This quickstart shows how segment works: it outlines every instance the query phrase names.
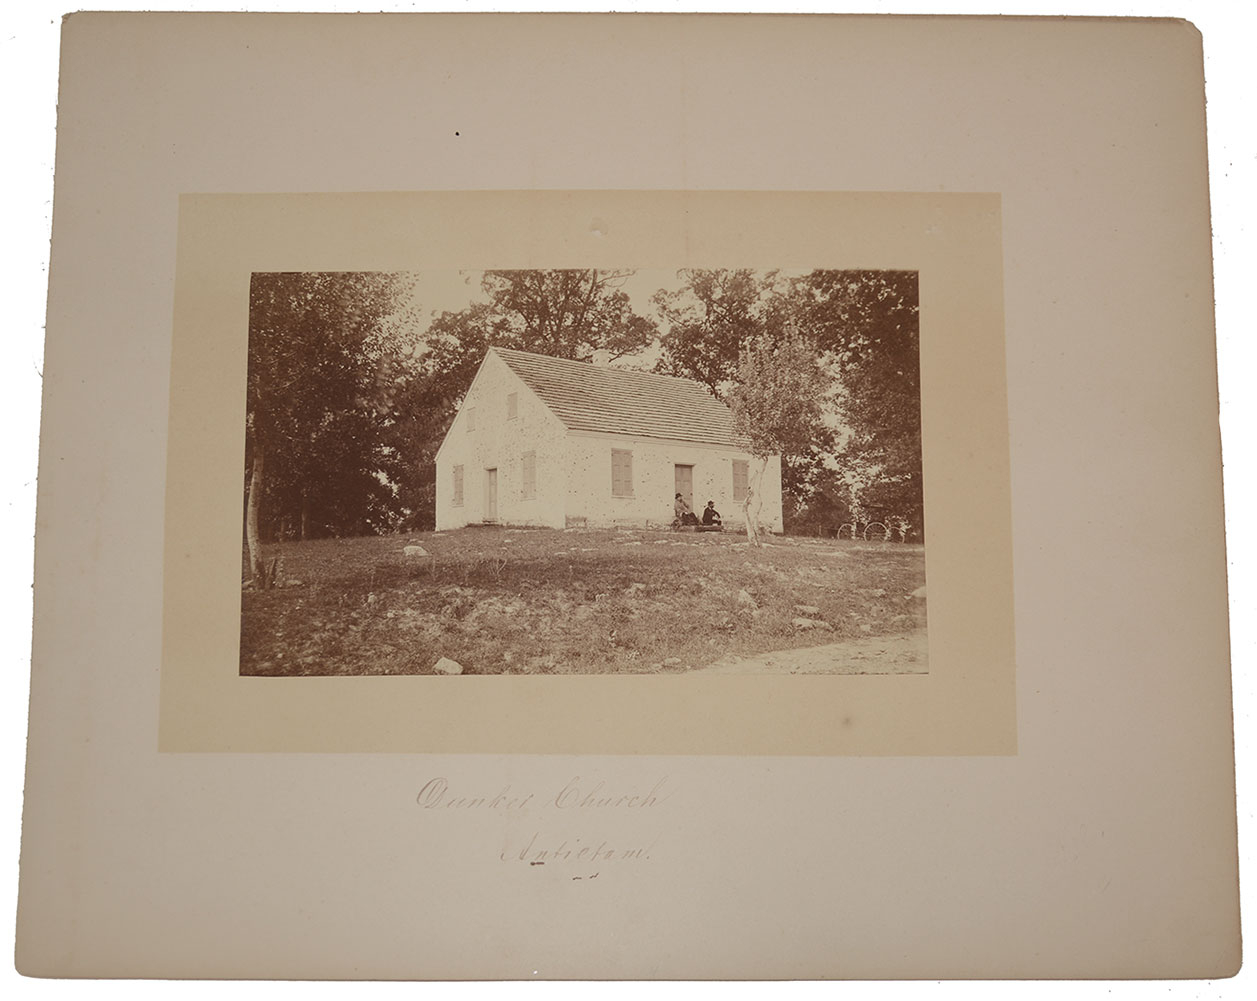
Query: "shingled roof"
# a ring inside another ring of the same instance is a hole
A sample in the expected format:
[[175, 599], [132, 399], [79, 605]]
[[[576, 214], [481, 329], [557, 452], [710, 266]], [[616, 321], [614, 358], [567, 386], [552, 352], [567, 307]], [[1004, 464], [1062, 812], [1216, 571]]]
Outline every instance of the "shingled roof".
[[495, 347], [490, 349], [542, 400], [569, 429], [704, 443], [744, 449], [746, 442], [735, 433], [731, 411], [700, 384], [686, 379], [614, 368]]

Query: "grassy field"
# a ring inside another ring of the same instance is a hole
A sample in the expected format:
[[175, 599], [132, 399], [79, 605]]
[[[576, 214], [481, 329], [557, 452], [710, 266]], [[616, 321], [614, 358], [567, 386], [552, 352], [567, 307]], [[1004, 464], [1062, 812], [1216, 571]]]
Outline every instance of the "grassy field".
[[[458, 661], [466, 674], [533, 673], [655, 673], [693, 670], [732, 656], [907, 633], [925, 627], [925, 600], [912, 594], [925, 585], [924, 548], [918, 545], [782, 538], [756, 550], [740, 536], [649, 531], [550, 530], [476, 527], [451, 532], [287, 543], [266, 547], [267, 559], [279, 557], [281, 588], [243, 593], [241, 674], [301, 675], [427, 674], [442, 656]], [[421, 545], [431, 556], [405, 555], [406, 545]]]

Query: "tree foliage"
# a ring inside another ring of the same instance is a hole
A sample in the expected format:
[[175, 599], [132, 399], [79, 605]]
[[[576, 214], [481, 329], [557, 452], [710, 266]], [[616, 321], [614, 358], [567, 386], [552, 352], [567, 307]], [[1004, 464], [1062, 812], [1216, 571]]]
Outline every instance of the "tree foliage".
[[792, 305], [788, 284], [780, 280], [777, 271], [763, 273], [748, 269], [684, 269], [678, 273], [684, 284], [675, 291], [660, 290], [652, 300], [667, 329], [662, 339], [663, 357], [658, 367], [661, 372], [699, 381], [721, 400], [737, 382], [740, 352], [754, 342], [776, 341], [789, 322]]
[[761, 460], [777, 455], [805, 453], [816, 438], [828, 389], [828, 378], [818, 361], [815, 345], [799, 332], [792, 329], [776, 340], [756, 339], [740, 351], [737, 383], [729, 394], [728, 403], [734, 418], [735, 429], [747, 440], [750, 453]]
[[848, 506], [876, 521], [889, 518], [908, 520], [918, 537], [923, 533], [923, 499], [921, 438], [918, 281], [916, 271], [814, 271], [799, 282], [801, 320], [814, 335], [819, 348], [833, 356], [840, 368], [842, 387], [838, 414], [846, 433], [835, 455], [835, 463], [847, 475], [837, 490]]
[[728, 269], [681, 271], [682, 288], [657, 293], [654, 302], [666, 325], [660, 371], [695, 379], [728, 402], [747, 383], [738, 360], [748, 350], [761, 353], [784, 340], [790, 330], [805, 330], [814, 356], [822, 368], [836, 374], [838, 390], [823, 405], [829, 420], [806, 423], [807, 431], [782, 444], [783, 488], [787, 518], [795, 524], [832, 525], [875, 515], [907, 520], [917, 536], [923, 531], [921, 460], [918, 294], [916, 272], [820, 269], [791, 279], [774, 272]]
[[727, 396], [736, 431], [746, 439], [749, 451], [759, 462], [751, 489], [755, 497], [754, 516], [748, 507], [746, 522], [749, 537], [757, 541], [755, 527], [762, 502], [763, 478], [769, 459], [774, 456], [802, 457], [810, 453], [823, 432], [823, 412], [829, 389], [829, 375], [819, 362], [815, 345], [790, 325], [778, 338], [758, 337], [740, 350], [737, 383]]
[[481, 285], [491, 304], [488, 313], [493, 317], [486, 332], [490, 343], [572, 360], [591, 361], [595, 351], [604, 349], [612, 360], [635, 352], [651, 341], [657, 331], [653, 322], [635, 313], [629, 299], [620, 287], [633, 271], [583, 270], [539, 270], [487, 271]]
[[388, 431], [405, 373], [401, 343], [385, 321], [395, 308], [402, 282], [397, 276], [373, 273], [256, 273], [251, 280], [246, 436], [246, 460], [250, 484], [256, 467], [262, 468], [256, 501], [263, 535], [359, 534], [386, 530], [392, 522], [392, 490], [383, 472], [389, 465]]

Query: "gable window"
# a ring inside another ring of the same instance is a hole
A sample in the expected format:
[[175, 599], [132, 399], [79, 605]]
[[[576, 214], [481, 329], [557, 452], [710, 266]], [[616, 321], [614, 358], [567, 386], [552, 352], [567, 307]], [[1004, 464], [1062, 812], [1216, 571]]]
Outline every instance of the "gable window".
[[746, 498], [748, 490], [748, 462], [744, 460], [732, 460], [733, 498], [735, 503], [742, 503]]
[[628, 450], [613, 449], [611, 453], [612, 463], [612, 495], [619, 497], [631, 497], [633, 493], [632, 464], [632, 452]]
[[453, 500], [452, 502], [454, 506], [463, 506], [464, 467], [456, 464], [453, 468]]
[[508, 419], [516, 419], [518, 412], [518, 394], [514, 392], [507, 395], [507, 413]]
[[468, 407], [466, 411], [467, 420], [466, 425], [466, 429], [469, 433], [475, 430], [475, 421], [476, 411], [474, 407]]

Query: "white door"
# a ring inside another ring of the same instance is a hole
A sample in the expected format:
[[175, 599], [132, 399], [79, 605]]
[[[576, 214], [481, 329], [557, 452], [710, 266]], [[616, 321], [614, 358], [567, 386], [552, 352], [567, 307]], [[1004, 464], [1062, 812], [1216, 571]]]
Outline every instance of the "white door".
[[680, 494], [692, 511], [694, 507], [693, 500], [693, 465], [675, 465], [675, 492]]

